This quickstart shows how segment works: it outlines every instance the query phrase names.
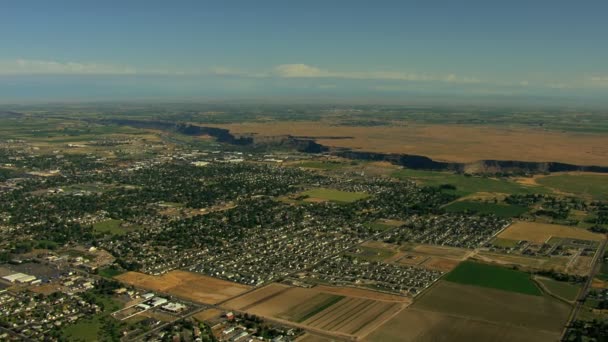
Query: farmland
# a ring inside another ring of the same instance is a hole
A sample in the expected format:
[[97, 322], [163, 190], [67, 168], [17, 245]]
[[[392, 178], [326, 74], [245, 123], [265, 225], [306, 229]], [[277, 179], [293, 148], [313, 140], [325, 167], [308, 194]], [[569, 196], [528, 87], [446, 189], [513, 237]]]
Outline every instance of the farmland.
[[312, 201], [319, 200], [323, 200], [336, 202], [347, 203], [353, 202], [368, 197], [367, 193], [359, 192], [349, 192], [332, 189], [322, 188], [313, 189], [303, 192], [302, 195], [308, 196]]
[[392, 176], [401, 179], [412, 179], [421, 184], [427, 186], [438, 186], [446, 184], [452, 185], [456, 188], [456, 192], [461, 195], [467, 195], [481, 192], [488, 193], [511, 194], [515, 194], [536, 193], [543, 189], [535, 187], [526, 186], [510, 180], [505, 179], [491, 178], [458, 174], [450, 172], [426, 171], [407, 169], [403, 169], [393, 172]]
[[372, 298], [375, 292], [363, 290], [340, 288], [333, 289], [326, 287], [302, 288], [273, 283], [245, 295], [226, 302], [224, 306], [229, 309], [242, 310], [264, 317], [272, 317], [302, 324], [314, 330], [328, 331], [346, 336], [360, 336], [368, 333], [395, 313], [403, 308], [406, 302], [392, 296], [378, 293], [378, 299]]
[[484, 264], [475, 262], [465, 261], [458, 266], [444, 278], [447, 281], [464, 284], [498, 289], [532, 295], [542, 295], [541, 291], [531, 279], [529, 274], [519, 271], [508, 269], [503, 267]]
[[[338, 125], [334, 122], [302, 121], [295, 122], [283, 121], [274, 121], [270, 123], [244, 123], [216, 125], [237, 134], [254, 133], [265, 136], [279, 136], [288, 134], [296, 136], [318, 137], [317, 142], [327, 146], [348, 148], [365, 151], [422, 155], [438, 160], [462, 162], [472, 162], [485, 159], [494, 160], [553, 161], [586, 165], [607, 165], [608, 139], [605, 135], [550, 131], [531, 128], [503, 128], [492, 126], [476, 125], [413, 124], [409, 125], [371, 126]], [[329, 139], [323, 137], [343, 137], [343, 139]]]
[[452, 341], [456, 342], [485, 341], [507, 342], [516, 341], [532, 342], [543, 341], [554, 341], [560, 336], [557, 334], [533, 329], [494, 322], [451, 315], [431, 311], [407, 308], [366, 337], [364, 341], [377, 342], [397, 342], [406, 341], [419, 342]]
[[128, 272], [117, 276], [116, 279], [124, 283], [154, 291], [164, 292], [182, 298], [201, 303], [215, 304], [246, 291], [250, 288], [244, 285], [233, 283], [215, 278], [204, 276], [194, 273], [182, 271], [172, 271], [160, 276], [153, 276], [136, 272]]
[[556, 296], [572, 302], [576, 299], [579, 292], [581, 288], [580, 286], [561, 281], [557, 281], [549, 278], [541, 277], [537, 277], [536, 279], [542, 286], [545, 289], [552, 294]]
[[518, 326], [547, 331], [559, 334], [570, 312], [570, 306], [561, 301], [547, 295], [540, 295], [534, 296], [491, 288], [465, 285], [446, 281], [440, 281], [434, 286], [421, 296], [411, 307], [416, 309], [435, 312], [513, 326]]
[[528, 211], [527, 208], [519, 206], [472, 201], [456, 201], [442, 208], [448, 212], [467, 212], [481, 214], [492, 214], [501, 217], [517, 217]]
[[522, 240], [540, 243], [548, 242], [551, 237], [573, 238], [574, 239], [599, 241], [603, 239], [602, 235], [591, 232], [584, 229], [559, 225], [520, 221], [513, 224], [499, 234], [499, 238], [514, 240]]
[[553, 188], [561, 192], [567, 193], [579, 196], [588, 197], [604, 200], [608, 199], [608, 176], [604, 174], [589, 174], [574, 173], [570, 174], [557, 174], [535, 178], [536, 183], [543, 185], [543, 186]]

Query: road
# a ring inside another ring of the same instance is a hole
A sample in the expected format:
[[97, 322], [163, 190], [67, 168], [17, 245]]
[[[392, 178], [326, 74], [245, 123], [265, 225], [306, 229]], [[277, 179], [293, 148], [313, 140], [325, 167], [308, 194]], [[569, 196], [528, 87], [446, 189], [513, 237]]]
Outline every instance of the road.
[[587, 280], [580, 291], [574, 307], [571, 312], [560, 339], [563, 341], [566, 336], [566, 332], [571, 324], [576, 318], [583, 305], [592, 283], [593, 279], [598, 272], [601, 266], [601, 261], [603, 258], [607, 242], [607, 240], [603, 240], [598, 249], [592, 261], [591, 271]]

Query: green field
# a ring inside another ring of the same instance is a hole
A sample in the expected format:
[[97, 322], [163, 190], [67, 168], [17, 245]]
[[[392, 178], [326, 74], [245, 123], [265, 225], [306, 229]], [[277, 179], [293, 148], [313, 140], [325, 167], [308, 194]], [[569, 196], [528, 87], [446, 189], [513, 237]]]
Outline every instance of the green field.
[[457, 194], [466, 195], [478, 192], [505, 193], [508, 194], [547, 193], [547, 191], [541, 187], [528, 187], [509, 180], [474, 176], [467, 176], [450, 172], [426, 171], [406, 169], [402, 169], [394, 172], [391, 176], [401, 179], [412, 179], [425, 186], [438, 186], [448, 184], [455, 186]]
[[544, 186], [553, 188], [563, 192], [571, 193], [575, 195], [590, 196], [596, 199], [604, 200], [608, 199], [608, 176], [600, 175], [572, 175], [565, 174], [561, 175], [552, 175], [539, 178], [535, 181]]
[[396, 254], [396, 252], [388, 249], [382, 248], [378, 248], [363, 246], [356, 247], [362, 251], [358, 252], [346, 252], [347, 255], [366, 260], [371, 261], [382, 261]]
[[97, 341], [100, 332], [102, 327], [102, 322], [101, 324], [100, 319], [97, 315], [92, 318], [85, 319], [81, 320], [74, 324], [65, 327], [62, 332], [62, 337], [69, 341]]
[[482, 214], [493, 214], [500, 217], [510, 218], [511, 217], [517, 217], [528, 211], [528, 208], [515, 205], [501, 204], [489, 203], [474, 201], [457, 201], [447, 205], [443, 209], [448, 212], [466, 212]]
[[121, 220], [108, 219], [110, 220], [101, 221], [93, 224], [93, 228], [95, 232], [102, 233], [107, 233], [115, 235], [122, 235], [126, 233], [126, 230], [120, 226], [122, 222]]
[[337, 202], [348, 203], [352, 202], [369, 197], [369, 195], [365, 193], [361, 192], [349, 192], [332, 189], [322, 188], [316, 188], [318, 189], [313, 189], [303, 192], [302, 194], [310, 197], [319, 199], [332, 201]]
[[541, 291], [536, 285], [528, 273], [497, 266], [468, 261], [461, 263], [445, 277], [447, 281], [469, 285], [479, 286], [532, 295], [542, 295]]
[[493, 245], [498, 247], [507, 248], [512, 248], [517, 246], [518, 245], [518, 241], [514, 240], [499, 238], [495, 238], [492, 242]]
[[367, 223], [365, 225], [370, 228], [376, 231], [384, 231], [393, 228], [397, 227], [399, 225], [389, 224], [382, 221], [378, 220], [378, 221]]
[[572, 301], [576, 300], [578, 294], [581, 288], [580, 286], [568, 283], [568, 282], [557, 281], [552, 279], [542, 277], [538, 277], [536, 280], [540, 282], [550, 293], [554, 295], [567, 300], [568, 301]]
[[112, 278], [123, 273], [124, 273], [124, 271], [114, 268], [111, 266], [103, 268], [102, 268], [98, 270], [98, 274], [103, 277], [108, 278]]

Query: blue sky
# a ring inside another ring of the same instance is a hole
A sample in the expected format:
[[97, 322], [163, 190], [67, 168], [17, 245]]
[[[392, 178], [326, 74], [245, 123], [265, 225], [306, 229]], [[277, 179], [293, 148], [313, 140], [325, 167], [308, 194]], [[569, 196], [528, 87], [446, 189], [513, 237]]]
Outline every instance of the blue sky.
[[208, 99], [216, 98], [325, 97], [384, 99], [390, 97], [443, 96], [560, 97], [602, 101], [608, 90], [608, 20], [608, 2], [604, 1], [330, 1], [127, 1], [35, 1], [4, 1], [0, 15], [0, 99], [4, 101], [29, 99], [72, 100], [147, 98], [162, 99], [195, 98]]

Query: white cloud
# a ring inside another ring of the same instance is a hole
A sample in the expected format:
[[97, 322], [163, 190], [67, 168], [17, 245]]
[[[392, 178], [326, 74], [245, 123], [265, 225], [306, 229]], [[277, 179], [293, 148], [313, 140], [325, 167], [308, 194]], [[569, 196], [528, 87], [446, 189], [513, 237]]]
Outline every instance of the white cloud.
[[221, 76], [243, 77], [252, 78], [261, 78], [270, 77], [269, 73], [264, 72], [256, 73], [233, 68], [223, 67], [212, 67], [209, 71], [212, 75]]
[[461, 83], [477, 83], [481, 81], [476, 78], [470, 77], [459, 77], [455, 74], [451, 74], [440, 76], [421, 73], [410, 73], [394, 71], [352, 71], [342, 72], [325, 70], [320, 68], [304, 64], [284, 64], [274, 67], [274, 73], [277, 77], [286, 78], [330, 78], [345, 79], [368, 80], [386, 80], [409, 81], [437, 81]]
[[133, 75], [137, 73], [136, 69], [132, 67], [93, 63], [62, 62], [41, 60], [34, 60], [18, 59], [16, 60], [8, 60], [0, 61], [0, 74], [5, 75], [39, 75], [43, 74], [54, 75], [63, 75], [67, 74], [72, 75]]
[[590, 77], [590, 79], [592, 82], [608, 82], [608, 76], [594, 76]]
[[17, 60], [0, 60], [0, 75], [177, 75], [175, 76], [189, 74], [185, 71], [173, 70], [151, 69], [142, 69], [129, 66], [99, 63], [84, 62], [63, 62], [48, 60], [15, 59]]

